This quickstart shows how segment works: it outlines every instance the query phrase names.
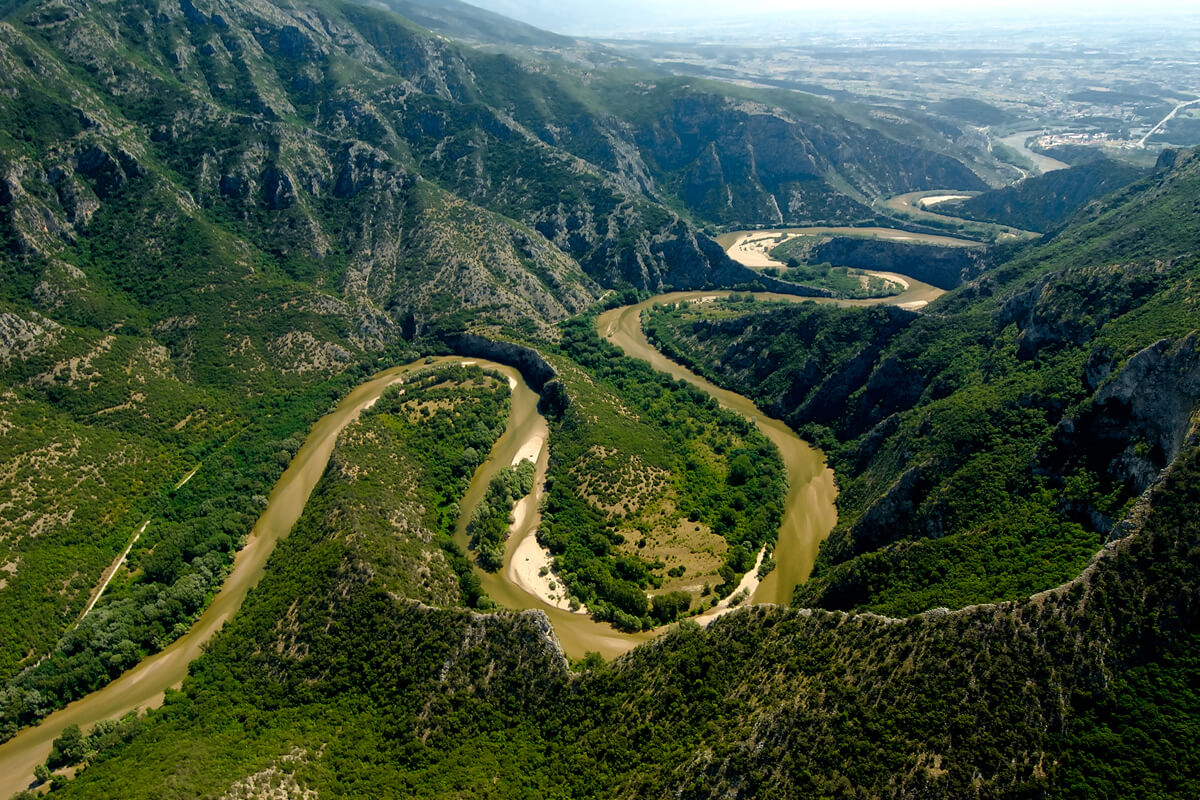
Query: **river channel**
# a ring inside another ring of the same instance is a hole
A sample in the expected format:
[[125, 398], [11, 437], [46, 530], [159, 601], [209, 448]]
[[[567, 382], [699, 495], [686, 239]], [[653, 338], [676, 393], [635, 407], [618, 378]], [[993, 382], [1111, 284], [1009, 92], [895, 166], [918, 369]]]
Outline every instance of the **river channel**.
[[[314, 488], [324, 472], [339, 433], [390, 386], [398, 382], [406, 373], [425, 367], [425, 360], [383, 371], [351, 391], [334, 409], [315, 424], [305, 441], [271, 492], [267, 505], [235, 559], [234, 566], [210, 605], [185, 635], [160, 652], [139, 663], [110, 684], [74, 702], [0, 746], [0, 799], [25, 789], [33, 779], [33, 768], [48, 756], [53, 740], [69, 725], [76, 724], [85, 729], [99, 720], [116, 718], [134, 709], [159, 707], [167, 688], [178, 686], [186, 675], [189, 663], [201, 654], [204, 643], [239, 609], [249, 590], [261, 579], [267, 561], [277, 542], [288, 534], [300, 516]], [[478, 360], [479, 365], [497, 369], [511, 378], [520, 378], [515, 369]], [[461, 362], [461, 358], [435, 359], [439, 362]], [[530, 406], [536, 416], [536, 398]]]
[[[385, 371], [354, 389], [333, 411], [318, 421], [269, 496], [268, 505], [249, 536], [222, 588], [189, 632], [161, 652], [140, 663], [107, 686], [71, 704], [0, 746], [0, 799], [26, 788], [32, 781], [33, 767], [47, 757], [53, 740], [71, 723], [86, 728], [102, 719], [116, 718], [131, 710], [158, 707], [167, 688], [179, 686], [204, 644], [240, 607], [250, 589], [259, 581], [275, 544], [290, 532], [324, 471], [340, 431], [408, 372], [426, 366], [424, 360]], [[785, 510], [774, 554], [777, 566], [759, 585], [752, 598], [755, 603], [789, 603], [793, 587], [809, 575], [819, 546], [836, 521], [834, 480], [822, 454], [795, 435], [785, 424], [762, 413], [748, 398], [720, 388], [668, 359], [647, 341], [641, 327], [641, 312], [655, 303], [705, 301], [730, 292], [679, 292], [602, 313], [597, 323], [600, 334], [630, 355], [712, 395], [723, 407], [750, 418], [779, 449], [790, 479]], [[539, 520], [537, 509], [548, 460], [548, 425], [537, 409], [538, 396], [514, 368], [480, 359], [465, 360], [508, 376], [512, 392], [510, 419], [484, 465], [476, 473], [461, 505], [463, 512], [455, 538], [466, 546], [465, 520], [478, 503], [495, 473], [526, 456], [537, 463], [537, 488], [514, 513], [517, 522], [507, 544], [504, 569], [496, 573], [479, 573], [485, 592], [501, 606], [514, 609], [538, 609], [547, 614], [566, 653], [573, 658], [593, 650], [610, 658], [654, 637], [659, 631], [624, 634], [587, 616], [544, 601], [524, 588], [515, 561], [522, 549], [529, 553]], [[908, 288], [898, 296], [864, 301], [823, 301], [847, 305], [886, 303], [922, 305], [942, 293], [936, 288], [904, 277]], [[810, 303], [813, 299], [756, 292], [760, 299]], [[463, 358], [441, 358], [435, 362], [464, 362]]]
[[1043, 173], [1069, 168], [1068, 164], [1040, 153], [1031, 150], [1027, 145], [1027, 141], [1032, 137], [1039, 135], [1043, 131], [1035, 130], [1017, 132], [1000, 139], [1003, 144], [1013, 149], [1033, 163], [1038, 170]]

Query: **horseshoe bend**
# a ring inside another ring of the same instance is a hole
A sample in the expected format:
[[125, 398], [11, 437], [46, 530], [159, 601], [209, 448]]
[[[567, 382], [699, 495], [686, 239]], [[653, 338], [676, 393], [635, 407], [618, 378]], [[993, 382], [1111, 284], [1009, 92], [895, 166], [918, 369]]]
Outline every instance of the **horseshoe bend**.
[[703, 7], [501, 3], [196, 0], [84, 5], [32, 0], [0, 4], [0, 763], [0, 796], [135, 797], [1194, 797], [1200, 789], [1197, 608], [1200, 217], [1194, 75], [1195, 13], [1173, 8], [1111, 26], [1102, 8], [1050, 22], [1032, 9], [1018, 31], [964, 8], [954, 25], [898, 25], [856, 0], [825, 15], [750, 4], [733, 24]]

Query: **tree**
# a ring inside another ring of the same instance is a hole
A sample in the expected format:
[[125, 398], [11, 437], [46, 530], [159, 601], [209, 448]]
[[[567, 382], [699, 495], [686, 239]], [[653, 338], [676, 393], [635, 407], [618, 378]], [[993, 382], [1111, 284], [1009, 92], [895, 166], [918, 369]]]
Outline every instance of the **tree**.
[[53, 743], [51, 752], [46, 762], [46, 766], [53, 769], [80, 763], [85, 759], [87, 750], [86, 742], [79, 725], [73, 724], [64, 728], [62, 733]]
[[749, 455], [745, 453], [741, 453], [731, 460], [729, 469], [728, 478], [728, 484], [735, 486], [745, 485], [754, 473], [754, 468], [753, 463]]
[[675, 620], [682, 614], [687, 612], [691, 604], [691, 596], [688, 592], [680, 591], [675, 591], [654, 596], [651, 601], [652, 609], [651, 613], [655, 620], [664, 624]]

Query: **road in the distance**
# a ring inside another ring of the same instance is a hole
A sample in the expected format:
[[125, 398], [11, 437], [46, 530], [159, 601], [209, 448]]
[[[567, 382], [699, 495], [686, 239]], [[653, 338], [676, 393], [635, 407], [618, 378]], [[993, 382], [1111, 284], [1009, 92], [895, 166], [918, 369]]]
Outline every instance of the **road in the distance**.
[[1160, 121], [1145, 134], [1138, 142], [1138, 146], [1144, 148], [1148, 139], [1162, 128], [1183, 109], [1189, 106], [1200, 103], [1200, 97], [1193, 100], [1181, 103], [1177, 105]]

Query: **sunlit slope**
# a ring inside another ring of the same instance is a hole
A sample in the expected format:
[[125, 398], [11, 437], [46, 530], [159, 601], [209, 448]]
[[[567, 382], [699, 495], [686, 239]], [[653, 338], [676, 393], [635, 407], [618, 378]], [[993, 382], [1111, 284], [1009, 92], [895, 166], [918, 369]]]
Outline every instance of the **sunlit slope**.
[[1195, 344], [1200, 323], [1195, 304], [1200, 228], [1190, 210], [1200, 182], [1200, 161], [1189, 151], [1162, 165], [1160, 171], [1083, 210], [1066, 229], [1047, 242], [1022, 247], [1015, 258], [990, 269], [920, 313], [789, 307], [763, 313], [744, 303], [727, 311], [697, 307], [657, 317], [652, 328], [668, 352], [731, 389], [744, 392], [812, 437], [829, 452], [839, 483], [839, 525], [823, 549], [812, 580], [797, 591], [797, 604], [898, 614], [1022, 597], [1066, 580], [1077, 573], [1137, 497], [1181, 451], [1200, 400]]

